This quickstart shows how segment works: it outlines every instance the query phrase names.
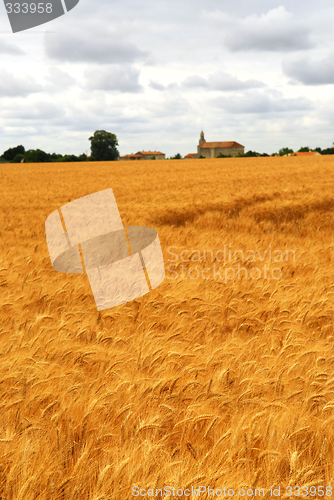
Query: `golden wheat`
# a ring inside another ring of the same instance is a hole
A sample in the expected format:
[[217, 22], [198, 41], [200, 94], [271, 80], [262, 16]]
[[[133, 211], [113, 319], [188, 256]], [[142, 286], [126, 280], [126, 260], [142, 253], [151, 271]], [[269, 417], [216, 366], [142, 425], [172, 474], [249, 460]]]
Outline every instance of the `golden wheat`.
[[[334, 440], [332, 434], [334, 414], [334, 283], [334, 216], [334, 156], [308, 158], [257, 158], [140, 162], [107, 163], [0, 165], [2, 196], [0, 202], [0, 411], [0, 498], [7, 500], [129, 500], [134, 484], [144, 489], [200, 487], [265, 488], [267, 498], [270, 487], [331, 485], [334, 478]], [[87, 276], [56, 273], [50, 263], [44, 231], [45, 218], [53, 211], [72, 200], [108, 188], [113, 188], [124, 224], [156, 227], [165, 257], [166, 279], [158, 288], [140, 298], [110, 310], [97, 312]], [[266, 266], [269, 277], [258, 273], [255, 280], [249, 274]], [[256, 257], [255, 261], [242, 259], [249, 249]], [[222, 259], [225, 244], [227, 254], [231, 249], [231, 259]], [[274, 261], [274, 251], [281, 251], [281, 260]], [[270, 274], [275, 267], [279, 280]], [[238, 263], [243, 270], [237, 277]]]

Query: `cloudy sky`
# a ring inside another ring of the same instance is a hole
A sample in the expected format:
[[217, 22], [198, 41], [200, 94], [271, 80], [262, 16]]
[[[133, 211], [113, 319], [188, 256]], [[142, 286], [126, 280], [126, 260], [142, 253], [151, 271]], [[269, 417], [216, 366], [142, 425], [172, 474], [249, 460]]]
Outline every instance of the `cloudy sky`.
[[117, 135], [120, 153], [125, 154], [142, 150], [160, 150], [168, 155], [195, 153], [202, 128], [208, 141], [236, 141], [245, 146], [245, 150], [272, 153], [285, 146], [296, 150], [303, 146], [327, 148], [334, 142], [334, 9], [332, 0], [237, 0], [167, 0], [81, 0], [73, 10], [51, 22], [27, 31], [13, 34], [2, 1], [0, 7], [0, 154], [6, 149], [22, 143], [26, 149], [41, 148], [48, 152], [73, 153], [91, 152], [88, 138], [97, 130], [104, 129]]

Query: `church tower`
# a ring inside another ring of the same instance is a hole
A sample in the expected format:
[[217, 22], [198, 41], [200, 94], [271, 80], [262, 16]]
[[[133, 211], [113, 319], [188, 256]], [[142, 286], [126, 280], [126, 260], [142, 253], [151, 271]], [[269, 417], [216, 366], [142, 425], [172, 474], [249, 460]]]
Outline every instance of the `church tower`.
[[200, 134], [199, 145], [197, 147], [197, 157], [199, 158], [201, 155], [201, 147], [204, 142], [206, 142], [205, 140], [204, 133], [202, 130]]

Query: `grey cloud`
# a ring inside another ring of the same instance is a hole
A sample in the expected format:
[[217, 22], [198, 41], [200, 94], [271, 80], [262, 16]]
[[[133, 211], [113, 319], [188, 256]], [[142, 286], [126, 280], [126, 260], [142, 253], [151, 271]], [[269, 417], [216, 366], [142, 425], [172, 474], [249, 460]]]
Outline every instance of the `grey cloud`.
[[250, 80], [242, 81], [235, 77], [227, 73], [222, 72], [218, 72], [211, 75], [206, 79], [197, 75], [189, 77], [183, 82], [183, 86], [190, 88], [204, 88], [212, 90], [229, 91], [233, 91], [245, 89], [254, 88], [264, 87], [266, 85], [264, 83], [256, 80]]
[[255, 88], [263, 87], [266, 85], [262, 82], [257, 80], [250, 79], [245, 81], [242, 81], [235, 77], [231, 75], [224, 73], [217, 73], [209, 76], [208, 81], [209, 87], [215, 90], [233, 91], [237, 90]]
[[143, 106], [152, 118], [163, 118], [165, 122], [171, 118], [180, 117], [185, 117], [189, 111], [190, 107], [189, 103], [186, 99], [182, 98], [172, 97], [173, 98], [168, 98], [162, 101], [156, 102], [150, 100], [149, 102], [143, 103]]
[[260, 15], [256, 14], [240, 19], [231, 16], [221, 11], [203, 14], [208, 20], [223, 27], [226, 33], [223, 39], [224, 43], [229, 50], [233, 52], [254, 50], [261, 51], [292, 51], [311, 48], [313, 44], [310, 39], [311, 30], [306, 24], [299, 20], [290, 12], [286, 11], [282, 5]]
[[42, 90], [42, 86], [37, 83], [34, 79], [27, 75], [25, 76], [22, 75], [18, 76], [14, 75], [5, 69], [1, 69], [0, 90], [0, 97], [16, 97], [20, 96], [24, 97], [30, 94], [38, 92]]
[[6, 121], [10, 122], [11, 120], [16, 121], [25, 120], [34, 122], [41, 120], [46, 120], [48, 123], [50, 119], [54, 119], [63, 115], [64, 113], [60, 106], [56, 105], [52, 102], [44, 100], [32, 100], [30, 103], [25, 100], [20, 103], [16, 102], [14, 106], [14, 104], [8, 106], [2, 111], [2, 115], [6, 117]]
[[66, 72], [59, 68], [51, 66], [48, 70], [48, 75], [47, 73], [46, 79], [48, 83], [50, 88], [47, 90], [53, 90], [51, 89], [58, 90], [56, 89], [63, 91], [77, 83], [76, 79]]
[[[90, 148], [88, 137], [102, 127], [117, 134], [124, 154], [145, 147], [161, 148], [167, 155], [194, 152], [200, 129], [207, 130], [208, 140], [236, 140], [252, 150], [272, 152], [286, 143], [286, 139], [295, 136], [296, 147], [307, 143], [306, 132], [314, 146], [329, 147], [332, 142], [330, 134], [334, 114], [328, 93], [309, 92], [308, 87], [300, 87], [300, 93], [285, 93], [288, 80], [299, 78], [305, 83], [321, 77], [321, 67], [312, 62], [318, 51], [324, 57], [324, 51], [332, 42], [331, 26], [332, 0], [291, 0], [287, 3], [274, 0], [227, 2], [191, 0], [162, 2], [127, 0], [115, 3], [108, 0], [87, 3], [82, 0], [74, 11], [48, 25], [55, 33], [37, 35], [32, 32], [16, 36], [1, 36], [1, 40], [14, 44], [26, 51], [27, 57], [3, 55], [3, 66], [20, 80], [21, 84], [27, 83], [26, 72], [42, 85], [41, 91], [26, 98], [1, 98], [3, 142], [10, 136], [8, 147], [21, 143], [28, 147], [40, 147], [46, 151], [79, 152]], [[103, 72], [94, 77], [93, 71], [121, 67], [137, 67], [142, 73], [126, 83], [134, 90], [141, 84], [146, 87], [143, 93], [122, 93], [121, 82], [111, 82]], [[317, 49], [310, 51], [309, 61], [302, 61], [297, 73], [297, 63], [305, 53], [290, 54], [293, 50], [310, 46], [314, 41]], [[282, 94], [275, 94], [255, 80], [261, 80], [281, 90]], [[0, 20], [0, 29], [9, 29], [7, 17]], [[287, 58], [283, 70], [291, 76], [282, 75], [282, 55]], [[203, 8], [212, 13], [203, 20]], [[96, 91], [90, 89], [100, 87], [117, 89]], [[30, 80], [30, 91], [35, 89], [34, 82]], [[298, 58], [293, 65], [289, 59], [293, 57]], [[47, 73], [52, 63], [57, 67]], [[33, 142], [24, 139], [33, 135]], [[84, 70], [90, 70], [85, 79]], [[225, 13], [215, 10], [219, 6]]]
[[8, 43], [3, 40], [0, 39], [0, 54], [5, 54], [14, 55], [24, 55], [25, 53], [24, 51], [15, 45], [11, 44]]
[[[315, 85], [334, 84], [334, 51], [325, 58], [321, 60], [311, 60], [305, 57], [297, 60], [289, 61], [286, 60], [282, 62], [282, 67], [284, 74], [305, 85]], [[289, 83], [294, 83], [293, 81]]]
[[206, 78], [197, 75], [193, 75], [186, 78], [181, 84], [173, 83], [166, 86], [154, 81], [150, 81], [150, 87], [156, 90], [163, 91], [178, 88], [183, 88], [189, 90], [195, 90], [199, 89], [225, 91], [229, 91], [244, 90], [254, 88], [259, 88], [267, 86], [263, 82], [251, 79], [250, 80], [242, 81], [235, 77], [227, 73], [221, 72], [217, 72], [210, 75]]
[[176, 83], [171, 83], [167, 85], [160, 84], [159, 82], [153, 81], [151, 80], [149, 84], [149, 86], [155, 90], [162, 91], [169, 90], [173, 90], [178, 88], [178, 84]]
[[117, 91], [125, 93], [125, 92], [136, 93], [141, 92], [142, 88], [139, 82], [140, 71], [134, 67], [130, 66], [128, 67], [112, 66], [114, 67], [102, 68], [98, 68], [90, 69], [85, 71], [86, 83], [87, 88], [91, 90]]
[[87, 148], [89, 147], [88, 138], [92, 135], [94, 131], [101, 129], [101, 115], [103, 119], [104, 128], [113, 132], [118, 136], [119, 132], [122, 131], [127, 135], [142, 129], [145, 124], [149, 123], [149, 119], [145, 119], [137, 116], [125, 116], [118, 112], [116, 117], [105, 114], [104, 115], [98, 114], [93, 115], [73, 109], [68, 104], [63, 111], [53, 118], [48, 131], [44, 123], [42, 133], [52, 135], [55, 143], [59, 133], [55, 132], [57, 128], [68, 140], [69, 134], [74, 138], [82, 138], [87, 141]]
[[70, 30], [45, 37], [45, 49], [48, 57], [61, 61], [68, 61], [73, 63], [92, 62], [98, 64], [109, 64], [128, 63], [148, 57], [148, 53], [140, 50], [132, 43], [126, 40], [124, 36], [110, 31], [102, 26], [100, 30], [96, 29], [87, 30], [83, 29], [79, 31]]
[[202, 77], [195, 75], [194, 75], [185, 79], [183, 83], [183, 86], [189, 88], [204, 88], [208, 87], [208, 83], [206, 79]]
[[211, 100], [210, 102], [213, 106], [221, 108], [234, 114], [245, 114], [254, 113], [256, 114], [277, 112], [282, 113], [289, 113], [295, 111], [304, 111], [313, 109], [314, 107], [313, 103], [308, 99], [303, 97], [297, 98], [285, 98], [279, 91], [270, 91], [266, 93], [261, 91], [254, 91], [241, 95], [227, 98], [225, 97], [219, 97]]
[[166, 89], [166, 86], [163, 85], [157, 82], [151, 80], [149, 86], [155, 90], [162, 91]]

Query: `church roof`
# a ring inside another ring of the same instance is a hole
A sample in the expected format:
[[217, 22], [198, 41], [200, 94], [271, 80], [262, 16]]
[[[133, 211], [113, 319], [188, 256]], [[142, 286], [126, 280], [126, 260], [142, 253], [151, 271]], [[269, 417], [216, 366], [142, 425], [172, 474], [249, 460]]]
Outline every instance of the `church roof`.
[[227, 142], [203, 142], [201, 146], [201, 148], [213, 149], [220, 148], [243, 147], [243, 146], [238, 143], [234, 141], [229, 141]]

